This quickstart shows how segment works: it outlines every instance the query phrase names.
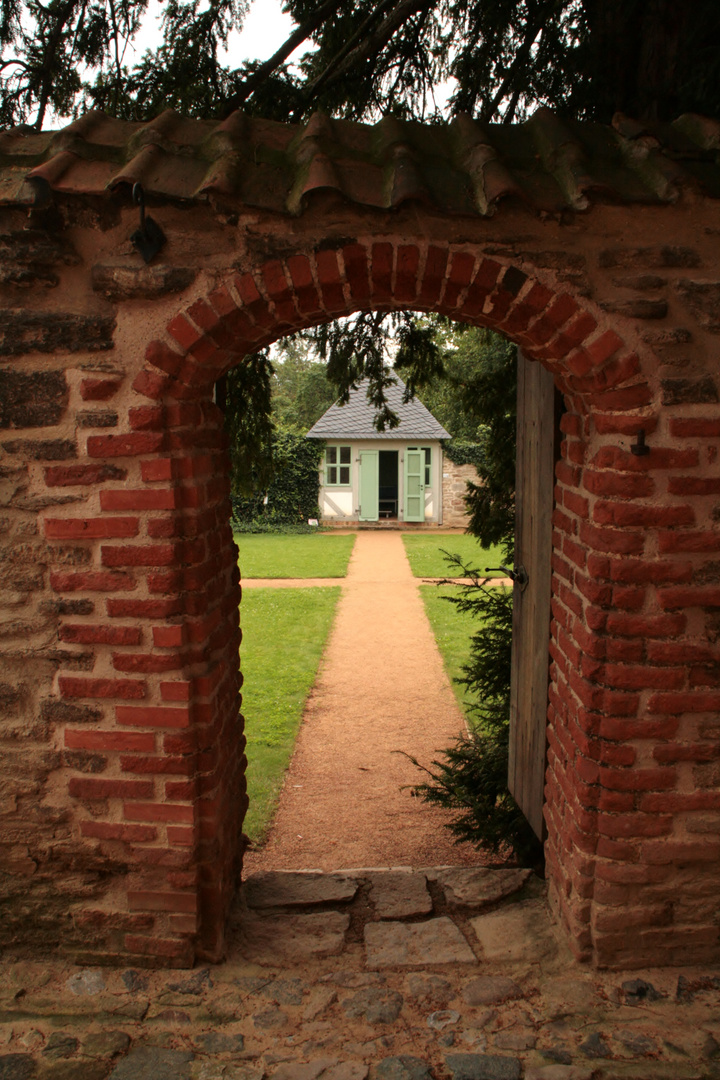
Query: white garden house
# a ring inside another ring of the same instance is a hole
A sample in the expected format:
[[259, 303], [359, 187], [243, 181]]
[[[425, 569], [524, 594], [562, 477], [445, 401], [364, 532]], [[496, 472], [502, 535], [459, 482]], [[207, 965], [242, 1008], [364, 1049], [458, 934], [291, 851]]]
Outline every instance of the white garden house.
[[396, 383], [386, 390], [388, 405], [400, 420], [399, 427], [380, 432], [374, 428], [375, 407], [367, 400], [368, 380], [363, 380], [351, 394], [348, 404], [333, 404], [310, 430], [306, 437], [326, 440], [320, 480], [320, 503], [322, 520], [326, 523], [396, 521], [400, 523], [441, 524], [443, 519], [443, 463], [442, 440], [450, 439], [450, 435], [418, 399], [403, 403], [404, 385], [396, 376]]

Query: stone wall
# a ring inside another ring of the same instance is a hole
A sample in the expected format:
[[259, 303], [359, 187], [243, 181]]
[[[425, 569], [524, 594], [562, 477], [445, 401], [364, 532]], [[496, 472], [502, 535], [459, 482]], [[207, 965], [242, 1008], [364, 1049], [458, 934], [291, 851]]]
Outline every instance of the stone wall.
[[[2, 241], [22, 268], [6, 287], [0, 346], [0, 483], [3, 586], [0, 788], [3, 914], [0, 943], [23, 951], [59, 947], [86, 959], [134, 958], [140, 964], [190, 965], [197, 951], [214, 956], [238, 874], [244, 797], [242, 728], [237, 705], [238, 661], [226, 667], [215, 659], [219, 646], [238, 648], [238, 575], [227, 513], [213, 513], [212, 500], [229, 496], [221, 416], [209, 399], [148, 407], [131, 388], [133, 365], [151, 334], [134, 308], [124, 328], [117, 328], [115, 302], [137, 296], [156, 297], [187, 287], [197, 272], [175, 267], [118, 268], [112, 259], [83, 270], [81, 281], [55, 271], [80, 264], [66, 229], [58, 236], [9, 228]], [[208, 912], [221, 909], [214, 936], [210, 916], [200, 937], [199, 894]], [[217, 637], [227, 611], [234, 612], [234, 630]], [[209, 887], [200, 870], [210, 862], [214, 870]], [[60, 250], [60, 266], [47, 260]], [[175, 304], [159, 316], [166, 323]]]
[[[137, 216], [121, 203], [57, 195], [54, 207], [29, 221], [22, 206], [0, 210], [6, 260], [0, 287], [0, 480], [3, 604], [0, 616], [0, 810], [4, 946], [39, 955], [54, 945], [83, 960], [188, 965], [198, 956], [218, 958], [241, 859], [245, 756], [238, 697], [238, 585], [221, 414], [212, 401], [214, 382], [245, 355], [293, 330], [361, 309], [415, 308], [498, 329], [553, 372], [566, 406], [555, 490], [553, 608], [545, 818], [551, 896], [577, 955], [599, 964], [622, 966], [718, 961], [720, 636], [720, 414], [716, 357], [720, 321], [719, 208], [694, 192], [670, 207], [595, 206], [584, 215], [538, 218], [511, 203], [483, 221], [446, 220], [416, 206], [386, 213], [316, 202], [297, 219], [258, 211], [241, 217], [211, 203], [153, 209], [170, 241], [157, 266], [143, 267], [128, 241]], [[641, 428], [651, 452], [641, 458], [630, 450]]]
[[477, 483], [478, 475], [475, 466], [467, 464], [459, 465], [452, 461], [448, 456], [443, 455], [443, 487], [442, 491], [443, 507], [443, 525], [451, 527], [467, 528], [469, 517], [465, 503], [468, 481]]

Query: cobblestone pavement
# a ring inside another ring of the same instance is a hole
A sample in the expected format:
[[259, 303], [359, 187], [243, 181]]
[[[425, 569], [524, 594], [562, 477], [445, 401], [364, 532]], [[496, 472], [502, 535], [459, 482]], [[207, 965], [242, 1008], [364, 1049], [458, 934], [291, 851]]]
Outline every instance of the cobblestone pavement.
[[323, 1080], [643, 1080], [703, 1080], [720, 1077], [720, 972], [696, 969], [598, 973], [573, 961], [548, 915], [543, 884], [524, 869], [442, 868], [429, 870], [359, 870], [340, 873], [270, 872], [249, 877], [236, 907], [230, 952], [225, 964], [188, 971], [155, 971], [76, 967], [55, 958], [44, 965], [5, 958], [0, 968], [0, 1080]]

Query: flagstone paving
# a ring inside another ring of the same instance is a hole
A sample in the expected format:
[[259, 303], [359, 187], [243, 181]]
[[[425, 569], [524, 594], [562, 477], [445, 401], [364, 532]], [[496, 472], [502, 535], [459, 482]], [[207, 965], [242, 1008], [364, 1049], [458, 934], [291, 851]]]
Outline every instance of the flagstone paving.
[[455, 868], [414, 869], [348, 870], [336, 874], [267, 872], [248, 879], [237, 901], [227, 962], [190, 971], [79, 968], [52, 957], [46, 965], [7, 956], [0, 964], [0, 1080], [415, 1080], [713, 1080], [720, 1077], [720, 971], [695, 969], [600, 973], [574, 962], [548, 913], [543, 882], [527, 871]]

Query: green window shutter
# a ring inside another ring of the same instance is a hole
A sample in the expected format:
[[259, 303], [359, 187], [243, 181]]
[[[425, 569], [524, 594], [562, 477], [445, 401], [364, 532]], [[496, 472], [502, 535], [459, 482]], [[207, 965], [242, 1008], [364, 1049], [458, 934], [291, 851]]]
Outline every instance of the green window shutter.
[[425, 486], [424, 482], [425, 470], [425, 457], [423, 449], [406, 449], [405, 453], [404, 486], [404, 515], [405, 521], [414, 522], [423, 522], [425, 517]]
[[379, 458], [378, 451], [360, 451], [359, 458], [359, 520], [364, 521], [377, 521], [379, 517]]

